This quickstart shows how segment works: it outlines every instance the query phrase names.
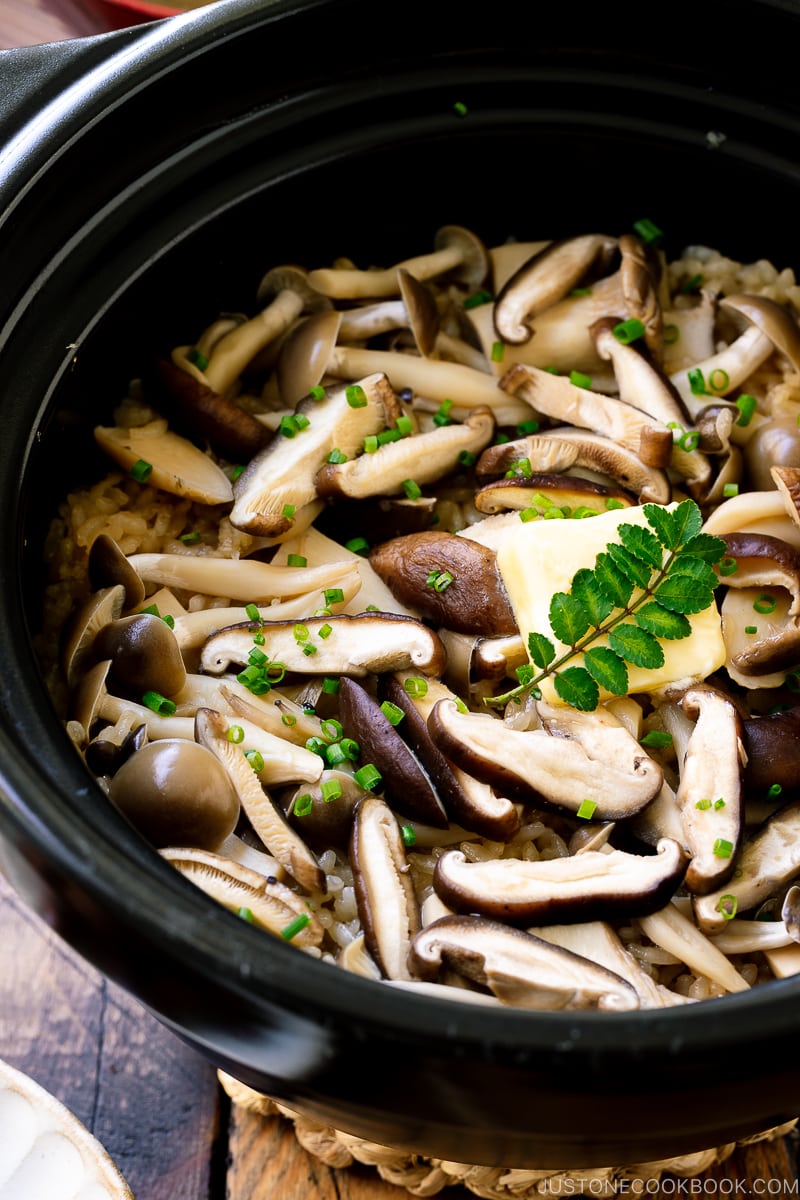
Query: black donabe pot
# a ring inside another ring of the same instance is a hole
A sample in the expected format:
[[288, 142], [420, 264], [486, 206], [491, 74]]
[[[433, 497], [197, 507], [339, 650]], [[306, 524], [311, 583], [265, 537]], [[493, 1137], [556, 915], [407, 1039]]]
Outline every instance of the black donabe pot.
[[65, 486], [92, 473], [89, 429], [155, 354], [185, 339], [218, 310], [247, 309], [265, 265], [292, 258], [314, 266], [339, 254], [385, 263], [426, 249], [442, 222], [470, 224], [490, 241], [600, 229], [617, 234], [645, 215], [667, 230], [672, 252], [693, 240], [737, 256], [798, 265], [798, 110], [792, 86], [800, 18], [796, 4], [681, 2], [622, 28], [606, 5], [590, 13], [505, 0], [472, 11], [420, 0], [386, 12], [363, 0], [227, 1], [173, 21], [87, 42], [0, 55], [4, 148], [0, 153], [0, 403], [3, 413], [0, 476], [0, 821], [4, 867], [22, 894], [66, 940], [216, 1063], [253, 1086], [366, 1139], [452, 1160], [499, 1165], [591, 1166], [659, 1158], [715, 1145], [787, 1120], [800, 1112], [800, 1079], [788, 1051], [800, 1029], [797, 985], [790, 980], [703, 1005], [627, 1015], [501, 1013], [409, 996], [319, 964], [218, 909], [147, 848], [91, 786], [44, 694], [30, 640], [37, 624], [42, 531]]

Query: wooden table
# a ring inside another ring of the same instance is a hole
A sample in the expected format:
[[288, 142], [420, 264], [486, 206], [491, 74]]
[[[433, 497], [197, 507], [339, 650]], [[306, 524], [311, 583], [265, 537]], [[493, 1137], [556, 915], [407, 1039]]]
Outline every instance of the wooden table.
[[[157, 1022], [146, 1010], [70, 951], [24, 904], [0, 877], [0, 1058], [26, 1072], [65, 1103], [102, 1143], [120, 1167], [138, 1200], [401, 1200], [409, 1193], [382, 1181], [372, 1168], [330, 1169], [298, 1146], [291, 1123], [279, 1117], [261, 1118], [231, 1105], [218, 1083], [214, 1069]], [[797, 1180], [794, 1138], [742, 1149], [717, 1168], [695, 1179], [691, 1194], [771, 1195], [796, 1193]], [[0, 0], [0, 49], [102, 32], [112, 27], [87, 0]], [[663, 1195], [681, 1195], [688, 1182], [665, 1177]], [[442, 1193], [446, 1200], [466, 1200], [474, 1194], [459, 1186]]]

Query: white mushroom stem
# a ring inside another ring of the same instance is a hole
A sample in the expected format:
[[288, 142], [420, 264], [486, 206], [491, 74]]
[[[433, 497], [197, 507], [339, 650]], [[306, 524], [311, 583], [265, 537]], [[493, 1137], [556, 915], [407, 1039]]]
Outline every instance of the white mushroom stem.
[[644, 933], [657, 945], [685, 963], [695, 974], [709, 978], [725, 991], [730, 993], [748, 990], [749, 985], [728, 959], [674, 904], [670, 903], [658, 912], [638, 919], [638, 923]]
[[308, 284], [321, 294], [334, 299], [358, 299], [397, 296], [399, 291], [398, 270], [404, 269], [420, 280], [434, 278], [458, 267], [463, 259], [463, 250], [458, 246], [454, 245], [443, 249], [401, 261], [391, 267], [381, 270], [367, 270], [324, 268], [312, 270], [308, 276]]
[[[733, 342], [720, 352], [675, 373], [669, 377], [695, 420], [702, 409], [719, 397], [724, 396], [738, 388], [775, 350], [772, 341], [755, 326], [751, 326]], [[689, 376], [696, 371], [700, 371], [706, 393], [699, 396], [693, 392]]]
[[749, 954], [796, 944], [783, 921], [774, 921], [750, 920], [733, 918], [721, 932], [710, 937], [711, 943], [723, 954], [730, 955]]
[[205, 381], [216, 393], [225, 394], [257, 353], [287, 330], [302, 312], [304, 305], [302, 297], [292, 289], [281, 290], [272, 302], [254, 317], [228, 332], [214, 347], [204, 374]]
[[141, 553], [130, 556], [129, 562], [143, 580], [210, 596], [242, 600], [248, 603], [261, 603], [341, 586], [341, 580], [351, 575], [352, 565], [346, 561], [314, 567], [281, 567], [251, 559], [227, 559], [206, 555]]
[[125, 714], [135, 716], [134, 726], [142, 724], [146, 727], [148, 739], [153, 740], [171, 738], [194, 739], [194, 725], [192, 717], [170, 716], [160, 716], [146, 706], [107, 693], [101, 702], [95, 715], [114, 724]]

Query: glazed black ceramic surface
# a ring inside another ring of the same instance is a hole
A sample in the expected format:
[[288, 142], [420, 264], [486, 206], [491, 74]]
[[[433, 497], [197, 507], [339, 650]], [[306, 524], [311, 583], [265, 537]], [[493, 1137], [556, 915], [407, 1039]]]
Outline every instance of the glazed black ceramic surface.
[[635, 15], [500, 1], [475, 11], [419, 0], [386, 11], [363, 0], [261, 3], [229, 0], [167, 23], [66, 47], [0, 54], [0, 263], [0, 513], [0, 823], [3, 865], [24, 896], [69, 942], [217, 1063], [246, 1082], [364, 1138], [449, 1159], [486, 1164], [580, 1166], [658, 1158], [710, 1146], [783, 1121], [800, 1113], [800, 1081], [788, 1051], [800, 1029], [798, 986], [790, 980], [703, 1005], [625, 1015], [504, 1013], [418, 998], [320, 964], [218, 909], [145, 846], [92, 785], [43, 693], [31, 640], [38, 624], [43, 530], [63, 490], [98, 473], [89, 432], [157, 353], [185, 340], [219, 311], [248, 309], [265, 266], [284, 259], [315, 265], [340, 255], [381, 264], [424, 251], [443, 222], [471, 225], [490, 242], [596, 230], [618, 234], [645, 215], [666, 231], [673, 254], [688, 241], [710, 244], [736, 257], [800, 266], [798, 121], [793, 74], [800, 22], [795, 4], [675, 3], [638, 26]]

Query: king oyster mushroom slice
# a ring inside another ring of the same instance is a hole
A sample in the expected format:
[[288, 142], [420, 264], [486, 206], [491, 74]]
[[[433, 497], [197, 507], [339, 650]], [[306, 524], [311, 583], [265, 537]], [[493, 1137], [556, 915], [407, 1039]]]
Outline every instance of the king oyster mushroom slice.
[[462, 713], [452, 700], [437, 701], [428, 718], [429, 732], [444, 754], [468, 773], [497, 788], [503, 794], [523, 802], [551, 805], [574, 814], [587, 799], [596, 805], [593, 816], [598, 820], [616, 820], [632, 817], [655, 797], [662, 786], [663, 771], [610, 712], [600, 708], [589, 714], [540, 702], [536, 705], [543, 728], [516, 731], [494, 716], [470, 712]]
[[316, 475], [332, 450], [337, 449], [349, 458], [362, 448], [365, 437], [377, 434], [395, 420], [399, 412], [395, 395], [384, 373], [365, 374], [356, 385], [360, 390], [355, 396], [349, 387], [343, 387], [330, 391], [320, 401], [308, 396], [297, 404], [295, 414], [307, 419], [308, 425], [289, 438], [277, 433], [269, 443], [248, 465], [236, 481], [233, 491], [234, 504], [230, 514], [231, 524], [247, 532], [264, 537], [281, 536], [290, 532], [296, 512], [317, 500]]
[[478, 543], [446, 532], [428, 531], [392, 539], [372, 549], [368, 561], [399, 600], [436, 624], [458, 632], [505, 636], [518, 633], [516, 621], [496, 565], [496, 553]]
[[419, 694], [420, 688], [407, 673], [397, 673], [382, 680], [382, 695], [405, 714], [398, 726], [399, 734], [411, 747], [432, 779], [448, 814], [464, 828], [496, 841], [507, 842], [513, 838], [520, 826], [519, 810], [507, 797], [496, 794], [495, 790], [448, 760], [430, 735], [427, 722], [432, 708], [442, 699], [456, 700], [455, 695], [438, 680], [428, 679], [424, 696]]
[[455, 469], [462, 453], [478, 454], [485, 448], [493, 436], [495, 421], [490, 409], [479, 409], [470, 413], [465, 422], [441, 426], [427, 432], [415, 434], [381, 446], [373, 453], [364, 453], [343, 463], [324, 465], [317, 476], [317, 490], [324, 499], [343, 497], [360, 499], [371, 496], [402, 493], [405, 482], [412, 478], [419, 485], [434, 483]]
[[708, 686], [697, 686], [685, 691], [680, 705], [695, 721], [681, 766], [681, 776], [676, 798], [684, 830], [684, 840], [692, 856], [684, 882], [692, 894], [704, 894], [720, 887], [733, 873], [743, 825], [741, 782], [744, 759], [741, 722], [735, 706], [721, 693]]
[[[735, 390], [769, 358], [774, 349], [772, 341], [753, 324], [726, 347], [709, 358], [674, 373], [670, 377], [693, 418], [697, 418], [702, 408]], [[706, 391], [702, 393], [693, 390], [691, 379], [697, 379], [696, 371], [700, 373]]]
[[532, 862], [511, 858], [469, 862], [461, 850], [447, 850], [438, 860], [434, 875], [434, 889], [449, 907], [457, 913], [476, 913], [517, 926], [602, 920], [644, 915], [661, 909], [682, 883], [688, 861], [684, 849], [676, 842], [663, 838], [654, 855], [641, 856], [618, 850], [589, 851], [566, 857]]
[[728, 589], [721, 605], [722, 631], [728, 654], [728, 669], [734, 679], [750, 687], [776, 686], [783, 681], [780, 673], [793, 666], [800, 656], [800, 551], [782, 539], [759, 533], [733, 533], [724, 535], [728, 550], [728, 557], [735, 560], [738, 569], [722, 578]]
[[699, 927], [708, 934], [717, 933], [724, 929], [733, 912], [746, 913], [756, 908], [766, 900], [778, 894], [800, 875], [800, 802], [787, 803], [745, 838], [736, 860], [735, 878], [712, 893], [694, 898], [694, 914]]
[[129, 562], [143, 580], [210, 596], [216, 596], [256, 603], [306, 594], [338, 586], [341, 580], [351, 573], [351, 563], [347, 559], [314, 567], [297, 567], [279, 566], [254, 559], [234, 559], [205, 554], [142, 553], [130, 555]]
[[403, 842], [397, 820], [386, 802], [368, 793], [357, 806], [354, 818], [350, 849], [356, 898], [367, 948], [386, 978], [404, 980], [410, 979], [408, 956], [412, 940], [420, 928], [419, 907], [410, 875]]
[[457, 225], [447, 225], [439, 228], [434, 237], [434, 249], [431, 253], [403, 260], [384, 270], [367, 270], [322, 268], [311, 271], [308, 278], [309, 284], [322, 294], [331, 298], [347, 300], [398, 295], [398, 271], [403, 268], [418, 279], [424, 280], [446, 275], [470, 292], [480, 287], [489, 272], [489, 260], [487, 251], [481, 240], [467, 228]]
[[[426, 674], [439, 674], [446, 664], [444, 648], [436, 633], [414, 618], [388, 613], [364, 613], [353, 616], [343, 614], [308, 619], [301, 624], [285, 621], [261, 623], [258, 627], [265, 639], [261, 649], [272, 662], [280, 663], [291, 673], [319, 675], [344, 674], [358, 676], [412, 667]], [[211, 674], [221, 675], [233, 663], [246, 665], [254, 645], [252, 623], [248, 622], [221, 630], [208, 639], [201, 653], [201, 669]]]
[[109, 783], [109, 797], [146, 839], [157, 848], [186, 845], [215, 852], [235, 828], [240, 810], [239, 799], [224, 768], [209, 750], [193, 741], [174, 738], [150, 742], [132, 754], [115, 773]]
[[530, 325], [537, 315], [563, 298], [592, 271], [601, 275], [608, 266], [617, 247], [617, 239], [601, 234], [586, 234], [552, 242], [531, 257], [503, 284], [494, 302], [493, 317], [495, 332], [502, 341], [512, 345], [528, 342], [534, 331]]
[[367, 690], [354, 680], [345, 676], [340, 679], [339, 694], [339, 714], [345, 733], [355, 739], [360, 747], [363, 761], [371, 762], [381, 774], [386, 795], [394, 810], [420, 821], [445, 829], [448, 824], [448, 817], [431, 778], [416, 755], [412, 751], [386, 716], [379, 703]]
[[160, 490], [205, 504], [213, 505], [230, 502], [233, 496], [231, 484], [227, 476], [209, 456], [187, 439], [169, 430], [166, 421], [158, 419], [137, 427], [95, 427], [94, 434], [96, 442], [110, 457], [128, 472], [139, 463], [146, 463], [151, 469], [146, 477], [148, 484]]
[[506, 472], [516, 461], [527, 459], [534, 472], [553, 473], [584, 469], [608, 477], [626, 491], [635, 493], [639, 504], [650, 502], [667, 505], [671, 497], [671, 486], [666, 471], [645, 465], [637, 454], [605, 436], [569, 426], [555, 428], [487, 448], [478, 460], [476, 471], [478, 477]]
[[411, 944], [409, 964], [414, 974], [427, 981], [436, 982], [442, 972], [453, 972], [487, 988], [502, 1002], [517, 1007], [551, 1011], [596, 1008], [611, 1011], [629, 1011], [639, 1007], [636, 992], [624, 979], [589, 959], [552, 944], [531, 933], [479, 916], [444, 916], [417, 933]]
[[640, 456], [649, 465], [664, 468], [669, 465], [673, 444], [672, 431], [662, 422], [619, 400], [573, 384], [570, 379], [533, 366], [517, 363], [500, 380], [501, 389], [524, 400], [532, 409], [558, 421], [592, 431], [608, 437]]
[[[617, 318], [609, 317], [596, 322], [590, 330], [601, 358], [612, 364], [621, 400], [669, 427], [677, 426], [685, 430], [691, 426], [692, 419], [679, 393], [669, 379], [635, 343], [625, 344], [614, 335]], [[671, 467], [686, 483], [687, 490], [696, 498], [704, 495], [711, 482], [711, 464], [706, 454], [699, 450], [685, 451], [677, 441], [673, 446], [670, 462]]]
[[249, 910], [253, 924], [278, 936], [300, 916], [308, 920], [292, 937], [293, 945], [303, 948], [321, 945], [324, 932], [317, 918], [309, 909], [304, 899], [274, 877], [267, 877], [224, 856], [192, 848], [168, 847], [161, 851], [162, 857], [188, 879], [216, 901], [237, 914], [243, 909]]
[[[286, 820], [283, 814], [267, 793], [244, 753], [243, 746], [232, 741], [227, 735], [232, 723], [230, 718], [210, 709], [198, 709], [195, 718], [195, 735], [198, 742], [208, 748], [220, 761], [228, 773], [244, 810], [253, 828], [267, 849], [296, 881], [302, 887], [309, 891], [325, 891], [325, 876], [312, 852]], [[318, 778], [322, 770], [322, 760], [306, 750], [310, 758], [317, 758], [317, 764], [311, 764], [316, 772], [315, 777], [310, 768], [306, 778]], [[293, 746], [295, 752], [301, 749]], [[291, 745], [287, 742], [287, 752]]]

